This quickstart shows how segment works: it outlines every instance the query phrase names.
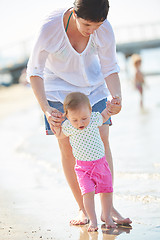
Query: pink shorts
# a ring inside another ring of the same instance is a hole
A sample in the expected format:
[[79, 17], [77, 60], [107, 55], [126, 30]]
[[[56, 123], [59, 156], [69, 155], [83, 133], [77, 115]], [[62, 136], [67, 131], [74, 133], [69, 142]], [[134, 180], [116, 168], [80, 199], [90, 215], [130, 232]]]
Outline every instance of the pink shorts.
[[113, 192], [112, 179], [111, 170], [110, 172], [109, 166], [106, 160], [106, 159], [105, 155], [103, 158], [97, 160], [91, 161], [84, 161], [76, 160], [75, 170], [79, 184], [81, 191], [82, 195], [86, 194], [87, 193], [95, 191], [96, 195], [98, 193], [106, 193]]

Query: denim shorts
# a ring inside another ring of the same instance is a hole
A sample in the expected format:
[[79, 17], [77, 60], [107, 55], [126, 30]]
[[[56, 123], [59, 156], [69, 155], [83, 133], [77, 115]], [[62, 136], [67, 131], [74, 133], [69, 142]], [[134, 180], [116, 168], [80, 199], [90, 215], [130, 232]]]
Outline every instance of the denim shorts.
[[[101, 113], [106, 107], [107, 98], [104, 99], [98, 102], [94, 105], [92, 107], [92, 112], [99, 112]], [[64, 113], [63, 104], [60, 102], [56, 102], [50, 101], [48, 100], [49, 105], [54, 108], [55, 108], [61, 112]], [[44, 114], [45, 120], [45, 125], [46, 131], [46, 135], [54, 135], [54, 134], [50, 128], [50, 126], [45, 115]], [[111, 118], [110, 118], [104, 123], [102, 123], [110, 126], [112, 125]]]

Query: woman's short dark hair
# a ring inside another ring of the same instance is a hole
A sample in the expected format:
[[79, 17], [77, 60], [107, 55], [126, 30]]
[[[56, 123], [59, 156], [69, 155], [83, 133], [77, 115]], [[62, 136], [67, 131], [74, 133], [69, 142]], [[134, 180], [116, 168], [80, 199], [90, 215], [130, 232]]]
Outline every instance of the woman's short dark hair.
[[99, 22], [104, 21], [107, 17], [109, 9], [109, 4], [108, 0], [75, 0], [74, 5], [74, 9], [77, 16], [86, 20], [88, 20], [92, 22]]

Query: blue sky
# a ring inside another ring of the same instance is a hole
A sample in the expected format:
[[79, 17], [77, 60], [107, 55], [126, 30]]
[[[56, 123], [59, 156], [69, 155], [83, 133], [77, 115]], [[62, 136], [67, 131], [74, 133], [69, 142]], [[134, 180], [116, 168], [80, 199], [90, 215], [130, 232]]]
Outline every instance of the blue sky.
[[[59, 7], [67, 7], [72, 6], [73, 1], [71, 0], [34, 0], [29, 0], [25, 1], [21, 0], [1, 0], [0, 5], [0, 29], [1, 33], [0, 44], [0, 49], [6, 46], [32, 37], [36, 32], [39, 26], [41, 21], [46, 14]], [[159, 14], [160, 6], [160, 0], [154, 0], [151, 1], [147, 0], [133, 0], [135, 1], [127, 0], [122, 1], [118, 0], [110, 0], [110, 9], [108, 18], [111, 23], [113, 27], [131, 25], [145, 23], [156, 22], [160, 22], [160, 12]]]

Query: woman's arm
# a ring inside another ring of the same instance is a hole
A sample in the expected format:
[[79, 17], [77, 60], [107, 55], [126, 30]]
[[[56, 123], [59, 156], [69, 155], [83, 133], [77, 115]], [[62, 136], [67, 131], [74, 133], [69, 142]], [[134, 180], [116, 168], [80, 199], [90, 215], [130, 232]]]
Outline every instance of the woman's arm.
[[49, 106], [48, 102], [46, 98], [44, 87], [43, 79], [41, 77], [37, 76], [31, 76], [30, 79], [31, 85], [35, 95], [42, 110], [46, 116], [47, 119], [50, 125], [52, 131], [55, 132], [54, 129], [54, 127], [58, 127], [61, 126], [61, 122], [63, 121], [63, 114], [56, 109]]
[[121, 88], [120, 81], [118, 73], [114, 73], [105, 78], [106, 83], [109, 90], [112, 96], [113, 97], [117, 97], [121, 98]]
[[44, 89], [44, 85], [43, 80], [41, 77], [37, 76], [31, 76], [30, 79], [31, 86], [36, 97], [41, 108], [44, 113], [44, 115], [49, 108], [49, 105], [47, 100], [46, 97]]
[[118, 101], [111, 101], [111, 105], [108, 108], [109, 111], [111, 115], [112, 115], [116, 114], [120, 112], [122, 106], [121, 105], [122, 98], [121, 95], [121, 87], [119, 78], [118, 73], [114, 73], [105, 78], [106, 83], [109, 90], [111, 94], [113, 99]]

